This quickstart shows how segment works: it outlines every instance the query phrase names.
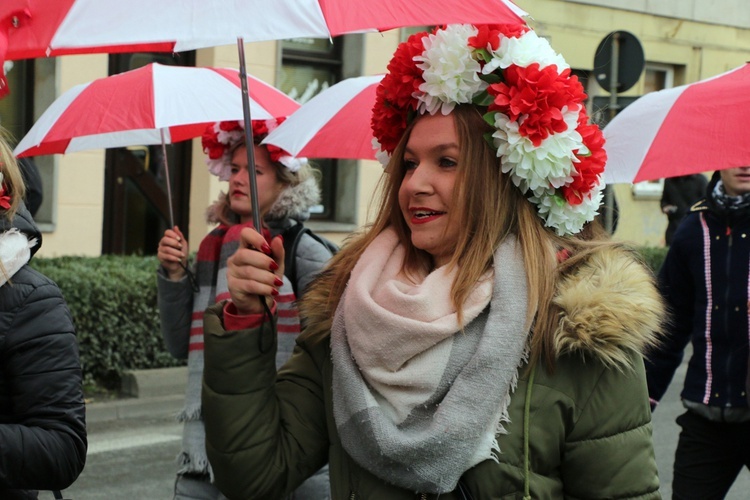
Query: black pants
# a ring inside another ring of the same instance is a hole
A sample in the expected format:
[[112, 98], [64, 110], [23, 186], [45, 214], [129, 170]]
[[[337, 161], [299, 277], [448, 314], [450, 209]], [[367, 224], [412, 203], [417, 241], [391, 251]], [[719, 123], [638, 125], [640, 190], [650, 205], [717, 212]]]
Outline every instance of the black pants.
[[750, 422], [738, 423], [723, 423], [710, 421], [688, 410], [675, 420], [682, 429], [680, 434], [675, 458], [673, 484], [673, 500], [704, 500], [723, 499], [744, 466], [750, 468]]

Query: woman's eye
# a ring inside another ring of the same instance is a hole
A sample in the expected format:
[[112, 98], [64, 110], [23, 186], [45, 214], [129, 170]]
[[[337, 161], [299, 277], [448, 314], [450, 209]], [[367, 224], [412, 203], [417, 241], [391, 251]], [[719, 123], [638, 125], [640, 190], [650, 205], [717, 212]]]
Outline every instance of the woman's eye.
[[416, 168], [418, 164], [417, 162], [413, 160], [409, 160], [405, 159], [403, 162], [404, 168], [407, 171], [412, 170]]
[[237, 174], [239, 172], [239, 168], [237, 167], [231, 167], [231, 174]]
[[443, 167], [454, 167], [458, 164], [457, 163], [456, 161], [450, 158], [441, 158], [440, 161], [440, 166]]

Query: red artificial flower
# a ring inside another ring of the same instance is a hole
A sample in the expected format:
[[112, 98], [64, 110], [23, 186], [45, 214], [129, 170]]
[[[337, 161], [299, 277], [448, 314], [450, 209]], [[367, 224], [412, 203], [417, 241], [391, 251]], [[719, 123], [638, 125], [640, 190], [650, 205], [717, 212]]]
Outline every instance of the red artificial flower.
[[210, 159], [218, 159], [224, 154], [225, 145], [219, 142], [213, 124], [207, 127], [202, 136], [202, 145], [204, 153], [206, 153]]
[[540, 146], [541, 142], [553, 133], [560, 133], [567, 129], [563, 116], [562, 109], [566, 106], [570, 109], [582, 103], [586, 96], [581, 85], [576, 76], [571, 76], [568, 68], [558, 75], [556, 65], [551, 65], [541, 69], [539, 63], [534, 63], [525, 68], [512, 65], [504, 71], [504, 82], [489, 85], [488, 93], [494, 97], [494, 101], [489, 107], [489, 111], [499, 111], [509, 116], [511, 120], [519, 122], [519, 132], [531, 140], [535, 147]]
[[392, 153], [406, 128], [408, 112], [416, 109], [416, 102], [412, 95], [419, 90], [419, 86], [423, 83], [422, 72], [415, 64], [414, 57], [424, 52], [423, 37], [428, 36], [426, 32], [412, 34], [405, 42], [400, 44], [388, 65], [388, 74], [383, 78], [376, 91], [376, 99], [371, 120], [371, 125], [375, 136], [380, 143], [383, 150]]
[[607, 156], [604, 146], [605, 141], [599, 126], [587, 123], [587, 116], [585, 112], [581, 112], [577, 129], [583, 139], [583, 143], [591, 153], [587, 155], [580, 155], [576, 151], [576, 156], [579, 161], [573, 164], [576, 170], [574, 174], [572, 183], [562, 188], [563, 195], [571, 205], [580, 204], [590, 192], [599, 182], [599, 177], [603, 172], [606, 164]]
[[493, 51], [497, 50], [500, 44], [501, 37], [512, 38], [518, 38], [527, 32], [530, 28], [524, 24], [487, 24], [483, 25], [474, 25], [478, 30], [478, 34], [468, 40], [469, 46], [479, 49], [486, 49], [489, 45]]
[[253, 141], [257, 144], [268, 135], [269, 131], [265, 120], [253, 120], [252, 122]]
[[239, 121], [234, 120], [230, 121], [225, 121], [219, 122], [219, 129], [224, 131], [229, 132], [236, 130], [241, 130], [244, 128]]
[[11, 207], [11, 197], [7, 194], [7, 190], [5, 184], [0, 187], [0, 207], [8, 211]]

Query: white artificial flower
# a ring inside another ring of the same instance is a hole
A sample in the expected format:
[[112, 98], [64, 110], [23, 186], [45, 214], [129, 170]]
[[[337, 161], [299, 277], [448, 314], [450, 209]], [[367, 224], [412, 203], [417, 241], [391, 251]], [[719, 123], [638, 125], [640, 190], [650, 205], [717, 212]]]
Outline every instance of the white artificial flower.
[[302, 167], [308, 163], [307, 158], [303, 157], [296, 158], [291, 156], [283, 156], [279, 158], [279, 162], [283, 165], [289, 170], [294, 173], [298, 172]]
[[502, 37], [498, 49], [492, 52], [492, 59], [483, 67], [483, 74], [493, 73], [498, 68], [505, 69], [512, 65], [516, 65], [520, 67], [527, 67], [533, 63], [538, 63], [543, 68], [553, 64], [557, 66], [558, 74], [570, 67], [561, 55], [554, 51], [547, 40], [538, 36], [534, 31], [529, 31], [517, 38]]
[[215, 159], [207, 159], [206, 163], [211, 174], [216, 176], [223, 181], [228, 181], [231, 175], [231, 159], [229, 156], [228, 151], [219, 158]]
[[477, 35], [478, 29], [471, 25], [451, 25], [423, 39], [425, 50], [422, 54], [414, 57], [418, 67], [423, 71], [422, 76], [424, 81], [419, 88], [421, 93], [415, 93], [414, 97], [419, 101], [419, 109], [433, 115], [439, 110], [446, 115], [452, 111], [456, 104], [470, 103], [477, 94], [487, 88], [488, 84], [479, 78], [481, 66], [472, 56], [474, 49], [468, 45], [469, 38]]
[[376, 160], [380, 163], [383, 168], [387, 167], [387, 166], [390, 161], [390, 154], [386, 151], [382, 150], [381, 145], [377, 139], [378, 138], [373, 138], [371, 142], [373, 149], [375, 153]]
[[551, 190], [541, 197], [529, 197], [530, 201], [536, 204], [538, 213], [545, 221], [545, 226], [554, 228], [559, 236], [577, 233], [583, 228], [584, 224], [594, 219], [601, 204], [603, 196], [603, 182], [594, 187], [583, 202], [577, 205], [571, 205], [565, 201], [561, 203], [553, 195]]
[[565, 132], [549, 135], [537, 148], [530, 139], [520, 134], [518, 124], [502, 113], [495, 113], [495, 126], [497, 130], [493, 135], [494, 144], [497, 149], [497, 155], [501, 158], [502, 172], [510, 174], [515, 185], [525, 193], [529, 190], [538, 195], [550, 187], [557, 188], [572, 182], [573, 164], [575, 157], [575, 151], [582, 147], [582, 138], [575, 129], [578, 113], [563, 109], [564, 119], [568, 127]]

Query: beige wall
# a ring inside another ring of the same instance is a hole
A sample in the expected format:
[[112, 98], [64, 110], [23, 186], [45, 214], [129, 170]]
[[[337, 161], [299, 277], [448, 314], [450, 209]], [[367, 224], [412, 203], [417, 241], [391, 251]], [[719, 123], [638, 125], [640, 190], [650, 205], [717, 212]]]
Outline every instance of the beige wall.
[[[685, 69], [677, 75], [677, 85], [709, 77], [737, 66], [750, 59], [750, 30], [657, 16], [630, 10], [621, 10], [559, 0], [516, 0], [517, 4], [533, 15], [532, 26], [577, 69], [592, 69], [595, 49], [603, 37], [613, 30], [626, 30], [636, 35], [643, 45], [647, 61], [679, 65]], [[48, 256], [69, 254], [96, 255], [100, 254], [103, 207], [104, 150], [56, 156], [58, 167], [58, 198], [56, 229], [44, 235], [45, 241], [41, 254]], [[615, 190], [621, 212], [617, 238], [644, 244], [661, 245], [667, 218], [661, 214], [657, 200], [635, 200], [630, 185], [618, 185]], [[201, 236], [210, 229], [204, 221], [204, 210], [217, 196], [222, 184], [207, 172], [199, 139], [193, 142], [193, 165], [184, 167], [192, 170], [190, 227], [191, 249], [196, 250]], [[107, 56], [69, 56], [58, 59], [58, 95], [74, 85], [107, 75]], [[381, 34], [369, 34], [364, 37], [363, 74], [385, 73], [387, 63], [400, 39], [400, 31], [394, 30]], [[267, 82], [274, 83], [279, 62], [279, 51], [276, 42], [246, 44], [246, 58], [249, 72]], [[359, 161], [359, 182], [357, 192], [357, 221], [360, 226], [371, 219], [371, 197], [383, 170], [377, 162]], [[197, 66], [237, 67], [237, 46], [232, 45], [197, 51]], [[643, 88], [642, 80], [626, 94], [641, 95]], [[325, 233], [334, 241], [341, 242], [346, 233]], [[593, 90], [605, 94], [595, 84]]]

